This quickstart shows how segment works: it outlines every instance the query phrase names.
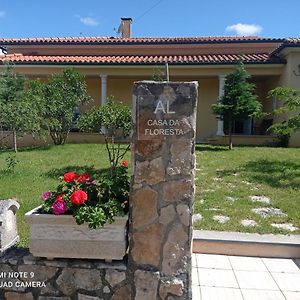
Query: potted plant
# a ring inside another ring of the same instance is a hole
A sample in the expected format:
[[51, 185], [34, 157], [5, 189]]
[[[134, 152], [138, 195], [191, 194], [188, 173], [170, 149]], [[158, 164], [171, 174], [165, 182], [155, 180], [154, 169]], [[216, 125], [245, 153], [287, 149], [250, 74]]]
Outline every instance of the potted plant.
[[[122, 104], [109, 103], [105, 106], [98, 108], [97, 115], [100, 119], [95, 118], [95, 109], [85, 115], [80, 124], [89, 124], [90, 130], [92, 117], [95, 127], [102, 128], [105, 124], [105, 138], [110, 166], [109, 171], [103, 171], [97, 176], [93, 176], [87, 173], [78, 174], [71, 171], [66, 173], [60, 178], [61, 182], [54, 191], [47, 191], [41, 195], [42, 205], [25, 214], [30, 227], [30, 237], [29, 250], [35, 256], [53, 258], [63, 257], [68, 258], [84, 258], [112, 260], [119, 260], [124, 257], [127, 247], [127, 232], [129, 189], [128, 163], [123, 158], [129, 147], [120, 145], [115, 142], [115, 136], [117, 129], [119, 134], [123, 131], [125, 136], [129, 131], [131, 119], [130, 114], [130, 109], [125, 110], [126, 118], [117, 111]], [[111, 118], [115, 113], [115, 122], [99, 123], [105, 119]]]

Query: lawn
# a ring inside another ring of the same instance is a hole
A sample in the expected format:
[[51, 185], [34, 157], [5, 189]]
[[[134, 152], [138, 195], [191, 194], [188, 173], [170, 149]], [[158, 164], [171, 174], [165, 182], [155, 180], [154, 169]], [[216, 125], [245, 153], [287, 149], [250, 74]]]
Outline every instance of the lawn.
[[[196, 194], [195, 213], [200, 213], [204, 219], [195, 223], [196, 229], [236, 231], [266, 233], [286, 233], [300, 234], [300, 221], [300, 149], [295, 149], [263, 147], [236, 147], [230, 152], [226, 147], [197, 145]], [[279, 209], [288, 216], [269, 216], [264, 218], [252, 211], [252, 209], [264, 207]], [[282, 224], [288, 222], [299, 229], [292, 232], [282, 229], [275, 228], [270, 224]], [[264, 196], [270, 203], [255, 202], [249, 201], [252, 196]], [[257, 222], [256, 226], [246, 228], [240, 222], [247, 219]], [[227, 222], [222, 224], [212, 218], [217, 215], [221, 215], [230, 218]]]
[[[288, 233], [288, 231], [272, 227], [270, 223], [291, 223], [296, 227], [300, 228], [300, 199], [299, 195], [300, 179], [300, 149], [271, 148], [263, 147], [236, 147], [232, 152], [223, 147], [197, 145], [196, 150], [197, 156], [195, 213], [199, 213], [203, 216], [202, 220], [195, 223], [196, 229], [224, 230], [269, 233]], [[51, 146], [20, 151], [17, 155], [18, 162], [13, 173], [8, 173], [6, 158], [13, 153], [0, 152], [0, 199], [16, 198], [21, 205], [18, 215], [18, 227], [21, 238], [20, 246], [28, 246], [28, 227], [24, 219], [24, 214], [41, 203], [38, 196], [43, 192], [53, 188], [58, 184], [58, 177], [67, 171], [75, 171], [80, 172], [85, 170], [102, 169], [108, 167], [105, 145], [91, 144]], [[280, 208], [288, 217], [274, 217], [262, 218], [250, 210], [258, 207], [269, 207]], [[253, 203], [249, 200], [249, 196], [264, 196], [270, 198], [271, 204]], [[242, 219], [251, 219], [257, 221], [257, 227], [245, 227], [240, 224]], [[227, 223], [221, 224], [213, 220], [213, 215], [223, 215], [231, 218]], [[125, 159], [130, 160], [129, 152]], [[292, 233], [300, 234], [299, 230]]]

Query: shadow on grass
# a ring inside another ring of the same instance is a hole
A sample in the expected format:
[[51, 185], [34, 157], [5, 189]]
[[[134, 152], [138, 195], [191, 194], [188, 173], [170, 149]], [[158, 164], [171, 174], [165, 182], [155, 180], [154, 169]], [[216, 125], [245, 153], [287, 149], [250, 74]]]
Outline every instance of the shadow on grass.
[[105, 174], [106, 174], [111, 171], [110, 170], [109, 168], [101, 169], [97, 169], [92, 165], [88, 166], [88, 165], [79, 166], [77, 165], [70, 165], [65, 167], [59, 168], [54, 168], [44, 174], [44, 176], [51, 178], [56, 179], [68, 172], [75, 172], [78, 174], [80, 174], [86, 172], [95, 177]]
[[[28, 147], [18, 148], [18, 153], [24, 152], [39, 151], [46, 151], [55, 146], [53, 145], [49, 144], [51, 145], [36, 146]], [[11, 153], [15, 154], [15, 152], [13, 148], [9, 148], [5, 147], [6, 148], [0, 148], [0, 154], [3, 153]]]
[[243, 166], [244, 170], [244, 173], [250, 180], [266, 184], [273, 187], [282, 188], [300, 188], [300, 164], [296, 162], [286, 161], [280, 161], [260, 159], [258, 160], [249, 162]]
[[254, 161], [250, 161], [243, 165], [235, 169], [227, 169], [216, 172], [219, 177], [236, 176], [238, 175], [250, 181], [269, 185], [269, 186], [277, 188], [287, 188], [300, 189], [300, 164], [296, 162], [287, 161], [281, 160], [283, 161], [260, 159]]
[[196, 151], [209, 151], [213, 152], [222, 151], [228, 151], [228, 147], [226, 146], [221, 146], [205, 145], [201, 145], [199, 144], [195, 146]]

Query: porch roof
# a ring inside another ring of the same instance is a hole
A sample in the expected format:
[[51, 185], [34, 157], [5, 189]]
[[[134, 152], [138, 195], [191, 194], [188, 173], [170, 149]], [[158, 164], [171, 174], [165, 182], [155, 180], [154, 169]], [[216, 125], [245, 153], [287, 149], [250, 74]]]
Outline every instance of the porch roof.
[[242, 59], [245, 64], [282, 64], [286, 62], [285, 60], [275, 56], [271, 56], [267, 53], [262, 53], [260, 54], [255, 53], [251, 54], [246, 54], [242, 55], [238, 54], [212, 54], [190, 55], [99, 55], [95, 56], [89, 55], [75, 55], [71, 56], [61, 55], [35, 55], [9, 54], [4, 56], [0, 56], [0, 62], [10, 62], [18, 64], [34, 65], [35, 64], [59, 64], [91, 65], [95, 64], [100, 65], [155, 65], [168, 63], [174, 65], [202, 65], [225, 64], [234, 64], [238, 60]]

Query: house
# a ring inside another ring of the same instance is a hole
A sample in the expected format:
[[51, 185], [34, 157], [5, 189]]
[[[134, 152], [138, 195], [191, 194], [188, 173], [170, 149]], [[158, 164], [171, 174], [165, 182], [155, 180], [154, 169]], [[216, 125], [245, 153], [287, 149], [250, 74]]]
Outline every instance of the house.
[[[232, 72], [236, 61], [242, 58], [246, 69], [252, 76], [252, 81], [258, 86], [256, 90], [265, 112], [270, 112], [276, 105], [276, 99], [267, 99], [267, 92], [277, 86], [287, 86], [300, 89], [300, 38], [267, 38], [251, 36], [178, 37], [160, 38], [144, 38], [131, 36], [131, 26], [132, 20], [128, 18], [122, 18], [121, 37], [81, 37], [59, 38], [0, 39], [0, 45], [6, 52], [5, 56], [0, 56], [0, 62], [10, 61], [15, 64], [15, 69], [31, 78], [42, 78], [68, 67], [73, 67], [86, 76], [88, 91], [95, 101], [93, 105], [101, 105], [105, 103], [108, 96], [113, 95], [118, 99], [131, 104], [131, 89], [134, 81], [151, 79], [156, 72], [164, 72], [165, 64], [168, 64], [171, 81], [190, 81], [195, 80], [199, 82], [199, 92], [196, 142], [203, 142], [224, 143], [227, 131], [226, 122], [218, 121], [211, 111], [211, 105], [216, 102], [223, 92], [224, 83], [226, 74]], [[251, 144], [267, 144], [273, 141], [273, 137], [265, 131], [274, 121], [270, 115], [262, 120], [255, 120], [249, 119], [236, 122], [234, 130], [236, 143]], [[300, 146], [300, 135], [294, 134], [291, 139], [291, 146]]]

